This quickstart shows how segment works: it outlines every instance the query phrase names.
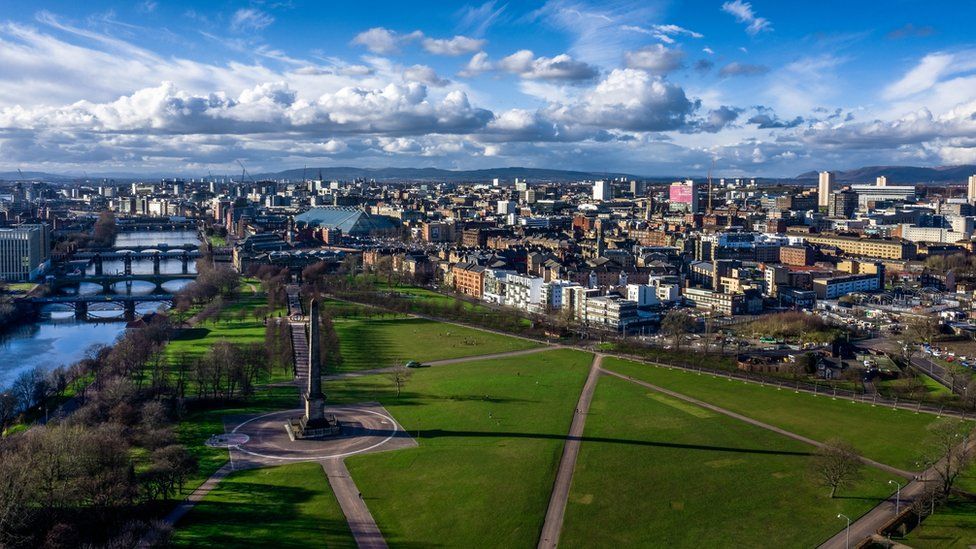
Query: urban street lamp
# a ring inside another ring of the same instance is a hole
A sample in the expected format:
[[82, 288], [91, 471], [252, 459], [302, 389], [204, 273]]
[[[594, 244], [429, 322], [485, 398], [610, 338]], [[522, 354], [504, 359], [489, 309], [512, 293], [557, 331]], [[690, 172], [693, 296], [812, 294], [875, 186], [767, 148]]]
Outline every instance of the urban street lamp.
[[900, 512], [900, 492], [902, 485], [898, 482], [893, 480], [889, 480], [887, 484], [891, 485], [893, 484], [897, 486], [896, 495], [896, 516], [898, 516]]
[[838, 514], [836, 518], [841, 518], [846, 519], [847, 523], [846, 530], [846, 549], [850, 549], [850, 531], [851, 519], [847, 516], [843, 514]]

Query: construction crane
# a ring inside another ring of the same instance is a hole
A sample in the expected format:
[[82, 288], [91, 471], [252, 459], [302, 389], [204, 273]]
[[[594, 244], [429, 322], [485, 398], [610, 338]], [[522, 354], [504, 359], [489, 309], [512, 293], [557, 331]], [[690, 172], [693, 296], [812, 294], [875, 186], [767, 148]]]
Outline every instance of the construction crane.
[[17, 170], [21, 180], [23, 180], [22, 181], [26, 179], [23, 173], [19, 167]]
[[713, 197], [712, 176], [712, 172], [714, 168], [715, 164], [715, 160], [713, 157], [711, 165], [708, 171], [707, 177], [708, 181], [708, 199], [707, 210], [710, 215], [713, 211], [713, 202], [712, 204]]
[[250, 178], [252, 182], [256, 181], [248, 174], [245, 166], [242, 161], [238, 159], [237, 161], [242, 168], [242, 175], [241, 182], [243, 185], [244, 181], [245, 176], [246, 177]]

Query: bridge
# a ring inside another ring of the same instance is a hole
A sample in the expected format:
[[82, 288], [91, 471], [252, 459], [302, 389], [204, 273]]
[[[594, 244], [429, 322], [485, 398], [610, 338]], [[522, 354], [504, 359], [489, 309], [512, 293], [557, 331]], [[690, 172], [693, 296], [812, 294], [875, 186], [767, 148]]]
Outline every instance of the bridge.
[[75, 253], [76, 258], [87, 254], [106, 253], [152, 253], [156, 252], [167, 253], [178, 253], [182, 251], [190, 252], [195, 251], [198, 253], [199, 244], [191, 243], [176, 245], [171, 245], [164, 243], [150, 245], [123, 245], [107, 247], [89, 248], [85, 248]]
[[88, 320], [89, 305], [100, 303], [119, 303], [123, 305], [124, 319], [131, 322], [135, 317], [135, 308], [138, 303], [157, 302], [164, 302], [173, 303], [174, 296], [170, 294], [150, 294], [148, 295], [104, 295], [82, 296], [61, 296], [33, 297], [23, 299], [38, 308], [44, 305], [55, 304], [61, 304], [66, 305], [74, 309], [75, 317], [82, 320]]
[[100, 284], [104, 294], [111, 294], [113, 285], [122, 282], [147, 282], [155, 284], [154, 293], [164, 293], [162, 285], [167, 282], [175, 280], [193, 280], [198, 275], [191, 273], [161, 273], [159, 274], [137, 274], [127, 275], [123, 274], [91, 275], [57, 278], [50, 284], [54, 290], [67, 287], [76, 287], [83, 283], [89, 283]]
[[191, 258], [195, 259], [203, 255], [196, 249], [190, 250], [178, 248], [168, 251], [163, 251], [157, 248], [144, 248], [140, 251], [121, 250], [117, 251], [88, 251], [75, 253], [73, 257], [77, 259], [89, 259], [91, 264], [95, 266], [95, 276], [103, 276], [103, 261], [108, 260], [122, 260], [124, 265], [124, 272], [126, 276], [132, 275], [132, 260], [150, 259], [153, 261], [153, 275], [161, 275], [161, 263], [163, 259], [179, 259], [182, 264], [181, 274], [189, 274], [189, 263]]

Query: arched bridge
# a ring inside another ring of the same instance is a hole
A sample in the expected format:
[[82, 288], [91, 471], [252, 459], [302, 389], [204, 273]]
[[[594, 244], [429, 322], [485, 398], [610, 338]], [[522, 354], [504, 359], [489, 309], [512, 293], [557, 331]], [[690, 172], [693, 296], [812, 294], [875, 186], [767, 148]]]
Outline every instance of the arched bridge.
[[63, 304], [74, 309], [76, 318], [87, 319], [90, 304], [98, 303], [119, 303], [123, 305], [124, 319], [132, 321], [135, 316], [135, 308], [138, 303], [159, 302], [167, 302], [172, 304], [174, 298], [173, 294], [150, 294], [148, 295], [124, 295], [65, 296], [54, 296], [25, 298], [26, 301], [39, 308], [44, 305], [55, 304]]

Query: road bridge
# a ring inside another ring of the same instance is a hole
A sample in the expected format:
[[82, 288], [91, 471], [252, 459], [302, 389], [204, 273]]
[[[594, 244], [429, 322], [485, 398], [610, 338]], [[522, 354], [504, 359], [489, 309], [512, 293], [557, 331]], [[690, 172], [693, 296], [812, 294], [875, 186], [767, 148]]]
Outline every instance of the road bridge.
[[137, 274], [127, 275], [123, 274], [91, 275], [58, 278], [48, 284], [54, 289], [77, 287], [84, 283], [100, 284], [105, 294], [112, 293], [112, 287], [121, 282], [148, 282], [155, 285], [154, 293], [164, 293], [162, 286], [167, 282], [175, 280], [194, 280], [198, 275], [194, 273], [161, 273], [159, 274]]

